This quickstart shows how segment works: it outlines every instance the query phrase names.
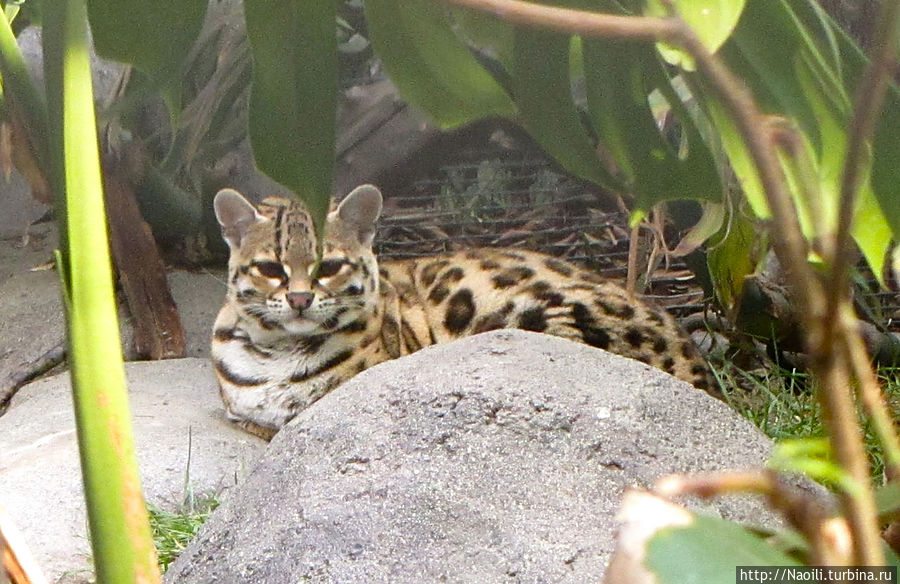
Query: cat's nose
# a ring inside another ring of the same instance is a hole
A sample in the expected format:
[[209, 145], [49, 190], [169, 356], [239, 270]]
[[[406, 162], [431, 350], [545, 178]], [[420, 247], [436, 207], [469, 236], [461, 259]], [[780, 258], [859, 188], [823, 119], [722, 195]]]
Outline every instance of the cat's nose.
[[303, 310], [309, 307], [312, 303], [314, 298], [314, 293], [307, 291], [302, 292], [290, 292], [286, 294], [286, 300], [293, 310]]

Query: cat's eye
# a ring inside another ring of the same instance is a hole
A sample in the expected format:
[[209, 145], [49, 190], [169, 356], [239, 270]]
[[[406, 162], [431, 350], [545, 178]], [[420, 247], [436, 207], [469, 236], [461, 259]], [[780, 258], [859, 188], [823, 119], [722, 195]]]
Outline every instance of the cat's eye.
[[257, 262], [253, 262], [253, 265], [262, 277], [276, 279], [282, 279], [286, 277], [286, 274], [283, 267], [280, 263], [267, 261], [259, 261]]
[[343, 266], [347, 263], [345, 259], [326, 259], [321, 261], [316, 272], [316, 278], [326, 278], [331, 277], [337, 274]]

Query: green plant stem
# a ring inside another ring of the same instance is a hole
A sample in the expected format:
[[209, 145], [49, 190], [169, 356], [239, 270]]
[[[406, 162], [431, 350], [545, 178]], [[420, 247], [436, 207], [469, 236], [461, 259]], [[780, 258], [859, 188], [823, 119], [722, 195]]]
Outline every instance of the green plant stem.
[[42, 95], [31, 81], [23, 56], [17, 42], [9, 21], [4, 16], [0, 21], [0, 69], [3, 73], [3, 96], [0, 101], [6, 101], [8, 106], [14, 110], [14, 115], [20, 116], [28, 131], [28, 138], [31, 144], [35, 158], [40, 168], [45, 174], [49, 174], [49, 163], [48, 158], [49, 146], [46, 139], [47, 119], [46, 105]]
[[[779, 233], [773, 242], [783, 265], [788, 266], [802, 293], [795, 295], [801, 305], [813, 373], [823, 383], [819, 393], [825, 426], [832, 441], [836, 460], [861, 487], [856, 493], [841, 493], [843, 504], [853, 534], [854, 558], [860, 565], [882, 565], [883, 561], [874, 494], [868, 486], [869, 476], [865, 448], [847, 381], [850, 377], [849, 358], [843, 352], [831, 350], [824, 340], [829, 333], [826, 323], [836, 319], [826, 312], [827, 292], [807, 261], [808, 247], [802, 236], [796, 209], [786, 188], [773, 142], [768, 135], [765, 118], [758, 110], [749, 92], [702, 44], [691, 31], [687, 29], [680, 45], [694, 57], [698, 68], [710, 81], [724, 102], [747, 142], [748, 149], [758, 170], [765, 194]], [[843, 334], [853, 335], [858, 333], [842, 329]]]
[[790, 483], [783, 481], [777, 472], [767, 470], [730, 471], [684, 475], [667, 475], [657, 480], [653, 487], [653, 492], [666, 497], [680, 497], [689, 496], [708, 498], [729, 494], [752, 493], [765, 496], [772, 507], [781, 512], [792, 526], [806, 534], [815, 533], [820, 535], [812, 538], [812, 563], [818, 565], [841, 565], [847, 560], [832, 549], [825, 533], [829, 528], [830, 511], [829, 506], [819, 499], [806, 497], [804, 492]]
[[834, 309], [847, 288], [853, 247], [848, 244], [864, 164], [870, 157], [869, 145], [882, 109], [888, 85], [896, 58], [896, 40], [900, 15], [900, 0], [885, 0], [882, 5], [875, 41], [872, 47], [870, 61], [856, 90], [853, 113], [848, 132], [847, 154], [841, 174], [840, 197], [840, 207], [832, 262], [831, 281], [828, 298], [828, 309]]
[[[765, 118], [758, 110], [748, 90], [704, 47], [691, 31], [686, 30], [680, 45], [693, 56], [698, 68], [711, 83], [725, 104], [746, 141], [750, 153], [757, 167], [763, 187], [779, 233], [773, 244], [783, 265], [788, 266], [801, 291], [798, 295], [807, 333], [807, 345], [813, 358], [810, 364], [814, 374], [823, 384], [819, 393], [825, 424], [834, 446], [835, 458], [858, 485], [868, 485], [868, 469], [864, 445], [847, 382], [850, 377], [848, 358], [842, 353], [824, 352], [825, 323], [830, 320], [826, 312], [826, 292], [807, 262], [808, 249], [800, 228], [796, 210], [787, 191], [773, 143], [767, 132]], [[848, 521], [852, 529], [855, 561], [864, 565], [880, 565], [883, 561], [874, 496], [870, 488], [860, 488], [857, 493], [843, 493], [842, 498]]]
[[[698, 70], [710, 84], [741, 132], [760, 178], [778, 235], [773, 242], [782, 265], [789, 269], [797, 285], [810, 354], [816, 356], [811, 365], [814, 375], [823, 383], [819, 394], [825, 425], [832, 440], [837, 461], [858, 485], [868, 485], [868, 469], [863, 442], [848, 386], [850, 357], [842, 351], [824, 351], [832, 341], [824, 336], [833, 333], [823, 323], [828, 321], [826, 288], [807, 262], [809, 248], [801, 231], [797, 212], [788, 191], [770, 132], [768, 120], [758, 109], [751, 93], [703, 44], [682, 19], [671, 17], [663, 19], [606, 15], [546, 6], [515, 0], [442, 0], [448, 3], [492, 13], [509, 22], [591, 37], [665, 41], [681, 47], [693, 57]], [[856, 494], [842, 494], [843, 507], [853, 534], [854, 562], [865, 565], [882, 565], [884, 560], [876, 516], [874, 494], [870, 488], [860, 488]], [[840, 328], [838, 334], [854, 335], [858, 333]]]
[[683, 28], [678, 19], [636, 16], [623, 16], [588, 12], [539, 4], [520, 0], [443, 0], [444, 2], [492, 14], [510, 23], [531, 27], [591, 37], [624, 39], [639, 41], [674, 40], [682, 34]]
[[[842, 335], [842, 339], [845, 344], [845, 349], [851, 360], [851, 365], [858, 382], [860, 400], [871, 421], [874, 430], [883, 448], [885, 456], [885, 474], [889, 481], [900, 481], [900, 442], [891, 416], [886, 405], [881, 387], [871, 367], [871, 361], [863, 341], [855, 331]], [[844, 310], [841, 316], [842, 326], [846, 329], [853, 329], [857, 327], [856, 317], [849, 304], [843, 304]]]
[[[826, 309], [826, 314], [836, 314], [840, 305], [849, 305], [849, 274], [853, 248], [850, 244], [850, 234], [864, 165], [870, 156], [869, 145], [882, 109], [893, 65], [896, 61], [896, 42], [900, 12], [900, 0], [886, 0], [882, 5], [875, 42], [871, 51], [870, 62], [856, 91], [854, 111], [849, 127], [847, 153], [841, 175], [839, 216], [832, 255], [830, 259], [831, 268]], [[886, 453], [886, 474], [890, 480], [900, 480], [900, 440], [895, 432], [878, 383], [873, 373], [861, 340], [854, 330], [844, 335], [845, 349], [850, 355], [853, 369], [859, 383], [860, 397]], [[827, 328], [837, 326], [838, 319], [828, 319], [823, 339], [828, 344], [834, 337]], [[841, 321], [845, 329], [852, 328], [846, 317]]]
[[64, 190], [68, 212], [61, 221], [60, 229], [68, 234], [69, 248], [66, 260], [69, 270], [66, 302], [72, 385], [80, 455], [97, 582], [104, 584], [152, 584], [160, 580], [146, 510], [141, 493], [131, 429], [108, 246], [87, 40], [85, 0], [57, 0], [44, 7], [53, 14], [44, 20], [44, 35], [52, 38], [44, 58], [54, 65], [46, 70], [48, 92], [60, 97], [51, 102], [62, 111], [53, 111], [50, 133], [57, 136], [52, 143], [63, 151], [52, 156], [64, 162]]

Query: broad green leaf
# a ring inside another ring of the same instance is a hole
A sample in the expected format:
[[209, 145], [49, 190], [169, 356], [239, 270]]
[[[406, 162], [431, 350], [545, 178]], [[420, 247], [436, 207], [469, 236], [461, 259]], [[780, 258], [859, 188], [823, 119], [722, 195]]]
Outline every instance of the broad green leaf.
[[746, 5], [744, 15], [730, 40], [722, 47], [721, 55], [731, 70], [740, 77], [752, 90], [761, 108], [767, 113], [780, 114], [794, 119], [810, 138], [817, 150], [822, 146], [814, 111], [806, 99], [803, 90], [796, 77], [796, 62], [802, 52], [809, 50], [792, 14], [780, 1], [749, 0]]
[[495, 57], [508, 71], [512, 68], [513, 55], [514, 27], [509, 23], [484, 12], [466, 8], [453, 7], [451, 11], [454, 22], [460, 31], [460, 36], [487, 55]]
[[[639, 201], [645, 201], [651, 205], [663, 200], [674, 199], [686, 199], [716, 201], [721, 200], [723, 189], [718, 162], [712, 148], [721, 148], [717, 139], [708, 139], [701, 133], [701, 123], [708, 123], [699, 115], [700, 109], [695, 106], [688, 108], [684, 101], [694, 101], [694, 97], [687, 90], [682, 77], [670, 78], [666, 70], [658, 59], [654, 59], [654, 64], [645, 66], [645, 73], [664, 99], [677, 122], [681, 132], [679, 152], [672, 152], [679, 160], [667, 182], [666, 188], [659, 192], [639, 193]], [[679, 88], [685, 93], [683, 98]]]
[[[871, 190], [890, 229], [895, 234], [900, 233], [900, 166], [896, 163], [900, 158], [900, 133], [896, 130], [900, 119], [900, 89], [892, 82], [888, 88], [884, 107], [872, 142]], [[856, 87], [860, 81], [867, 63], [865, 55], [843, 30], [831, 21], [821, 10], [815, 2], [798, 0], [791, 3], [791, 7], [798, 19], [811, 29], [819, 22], [832, 31], [839, 55], [844, 87]], [[866, 204], [861, 203], [860, 213], [865, 213]], [[857, 220], [860, 224], [859, 231], [864, 231], [861, 217]], [[879, 231], [883, 232], [884, 227], [880, 226]], [[867, 260], [871, 254], [866, 253]]]
[[[857, 209], [852, 234], [877, 277], [882, 279], [886, 248], [889, 244], [890, 235], [900, 233], [900, 165], [896, 164], [900, 157], [900, 133], [896, 130], [900, 122], [900, 92], [894, 83], [888, 86], [885, 102], [872, 144], [872, 159], [868, 187], [864, 184], [861, 188], [859, 205]], [[862, 78], [867, 62], [866, 57], [851, 39], [823, 13], [816, 3], [810, 1], [798, 2], [790, 4], [795, 14], [807, 27], [812, 28], [818, 24], [833, 32], [833, 41], [837, 48], [844, 87], [856, 87]]]
[[[665, 3], [661, 0], [648, 0], [645, 12], [647, 16], [665, 17], [672, 10], [687, 22], [709, 52], [715, 53], [732, 33], [744, 8], [745, 0], [708, 0], [704, 1], [692, 0], [676, 0]], [[657, 46], [660, 53], [667, 62], [692, 72], [695, 66], [692, 57], [684, 51], [666, 43], [658, 43]]]
[[[592, 121], [604, 145], [611, 153], [629, 181], [633, 183], [638, 181], [637, 172], [644, 172], [651, 180], [658, 174], [650, 169], [643, 169], [640, 165], [666, 166], [666, 161], [672, 158], [671, 149], [664, 141], [657, 127], [647, 97], [650, 91], [645, 82], [643, 69], [648, 60], [645, 56], [653, 50], [645, 44], [624, 43], [600, 39], [585, 39], [583, 43], [584, 72], [588, 106]], [[661, 186], [660, 181], [654, 181], [651, 189]]]
[[880, 284], [885, 287], [884, 276], [884, 269], [888, 251], [893, 239], [893, 234], [889, 223], [877, 201], [869, 183], [862, 185], [860, 192], [851, 232], [853, 238]]
[[[714, 125], [718, 130], [722, 147], [725, 151], [734, 172], [752, 210], [757, 217], [764, 219], [771, 216], [765, 194], [755, 165], [744, 142], [741, 134], [731, 118], [719, 101], [707, 90], [702, 90], [700, 99]], [[701, 87], [699, 80], [695, 87]]]
[[700, 220], [688, 230], [671, 254], [676, 257], [682, 257], [691, 253], [698, 249], [714, 235], [720, 231], [726, 218], [726, 206], [722, 203], [713, 203], [703, 202], [702, 207], [702, 212]]
[[900, 119], [900, 94], [895, 87], [890, 87], [881, 118], [873, 142], [873, 157], [871, 175], [872, 190], [886, 219], [894, 234], [900, 234], [900, 163], [900, 134], [897, 130]]
[[707, 263], [716, 296], [720, 304], [728, 310], [735, 309], [736, 299], [740, 298], [744, 287], [744, 279], [754, 272], [766, 248], [766, 243], [760, 236], [756, 222], [737, 211], [732, 214], [721, 236], [711, 239], [707, 254]]
[[621, 183], [607, 172], [601, 164], [594, 144], [573, 101], [569, 82], [569, 64], [570, 42], [569, 37], [544, 31], [517, 29], [515, 33], [514, 50], [515, 63], [512, 73], [513, 90], [520, 113], [520, 122], [546, 151], [571, 173], [582, 178], [612, 189], [621, 189]]
[[[814, 201], [797, 201], [799, 210], [808, 209], [811, 203], [819, 206], [822, 225], [812, 228], [808, 226], [803, 230], [823, 237], [836, 232], [841, 183], [848, 137], [845, 129], [849, 123], [849, 101], [838, 81], [833, 77], [817, 75], [823, 70], [804, 57], [797, 64], [797, 78], [818, 120], [819, 132], [824, 145], [816, 162], [816, 168], [820, 183], [820, 190]], [[884, 265], [891, 240], [891, 229], [877, 204], [869, 180], [870, 160], [867, 156], [867, 166], [862, 176], [851, 234], [879, 282], [883, 285]], [[801, 221], [813, 220], [801, 211]]]
[[900, 483], [892, 482], [877, 488], [876, 493], [876, 504], [878, 512], [880, 516], [891, 515], [896, 516], [900, 511]]
[[820, 183], [820, 194], [815, 202], [822, 210], [820, 221], [824, 223], [809, 231], [823, 237], [836, 231], [839, 206], [841, 174], [846, 156], [847, 136], [845, 130], [848, 118], [848, 102], [833, 97], [843, 89], [831, 80], [824, 79], [816, 75], [816, 69], [802, 55], [796, 64], [796, 77], [817, 119], [819, 132], [823, 145], [816, 159], [816, 168]]
[[[720, 53], [728, 65], [751, 88], [764, 112], [781, 115], [797, 124], [810, 143], [814, 153], [812, 157], [816, 164], [825, 164], [831, 174], [843, 158], [842, 150], [835, 150], [833, 140], [842, 135], [847, 99], [839, 73], [835, 70], [834, 39], [817, 44], [787, 3], [782, 1], [748, 0], [742, 17], [732, 36], [723, 46]], [[702, 91], [701, 100], [720, 132], [723, 146], [747, 196], [753, 210], [759, 217], [766, 218], [769, 213], [756, 171], [734, 125], [709, 91]], [[835, 198], [831, 196], [828, 204], [820, 204], [831, 217]], [[822, 20], [812, 13], [811, 25], [821, 28]], [[830, 191], [834, 182], [830, 179], [824, 183]], [[695, 78], [696, 84], [702, 88], [701, 80]], [[806, 6], [802, 0], [796, 4]]]
[[470, 50], [452, 31], [447, 12], [443, 6], [431, 0], [367, 0], [365, 4], [368, 25], [373, 47], [382, 59], [386, 70], [405, 98], [429, 114], [436, 123], [445, 128], [454, 127], [489, 115], [514, 116], [516, 111], [513, 102], [491, 75], [480, 65]]
[[132, 434], [108, 243], [88, 45], [86, 8], [83, 0], [69, 0], [55, 3], [44, 22], [46, 82], [50, 112], [49, 134], [59, 181], [53, 185], [65, 192], [67, 213], [59, 215], [60, 230], [69, 236], [65, 263], [69, 268], [68, 279], [61, 273], [62, 287], [68, 295], [65, 299], [69, 354], [78, 443], [97, 582], [124, 584], [153, 584], [160, 580], [140, 483]]
[[792, 14], [807, 40], [817, 48], [816, 56], [821, 58], [820, 66], [835, 73], [842, 74], [843, 64], [841, 53], [841, 46], [839, 38], [841, 33], [840, 29], [830, 18], [818, 2], [811, 0], [792, 0], [789, 5]]
[[[722, 192], [714, 158], [696, 129], [691, 118], [662, 70], [651, 47], [645, 44], [625, 43], [595, 39], [583, 41], [584, 71], [590, 116], [602, 141], [631, 182], [638, 208], [648, 209], [660, 201], [675, 199], [718, 199]], [[661, 87], [677, 115], [688, 144], [687, 156], [683, 159], [660, 133], [647, 97], [655, 87]]]
[[786, 439], [777, 443], [771, 457], [767, 462], [767, 466], [781, 472], [805, 474], [817, 482], [835, 485], [849, 494], [854, 495], [867, 486], [858, 484], [848, 472], [834, 461], [830, 444], [826, 438], [818, 437], [810, 438], [796, 438]]
[[696, 516], [690, 525], [661, 529], [648, 543], [645, 564], [655, 575], [659, 584], [683, 584], [687, 583], [720, 584], [734, 584], [736, 566], [801, 566], [797, 560], [781, 552], [737, 524], [723, 519], [701, 516]]
[[170, 102], [170, 107], [177, 102], [182, 63], [199, 33], [208, 4], [207, 0], [157, 0], [150, 2], [139, 0], [87, 0], [88, 11], [94, 45], [98, 54], [108, 59], [129, 63], [149, 76], [157, 86], [164, 90]]
[[302, 0], [245, 0], [244, 7], [248, 35], [254, 59], [250, 105], [249, 133], [256, 162], [260, 170], [298, 195], [305, 201], [318, 226], [322, 226], [330, 202], [335, 143], [336, 87], [336, 63], [335, 4], [331, 2], [306, 2]]

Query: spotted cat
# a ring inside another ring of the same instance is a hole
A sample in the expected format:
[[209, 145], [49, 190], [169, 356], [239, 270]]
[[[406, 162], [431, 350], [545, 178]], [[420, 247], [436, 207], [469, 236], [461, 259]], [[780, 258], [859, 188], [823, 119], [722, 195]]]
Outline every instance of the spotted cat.
[[328, 215], [321, 263], [316, 264], [316, 240], [311, 216], [299, 203], [270, 197], [255, 207], [236, 191], [224, 188], [215, 198], [215, 212], [230, 250], [227, 299], [215, 322], [212, 343], [213, 362], [228, 416], [253, 433], [268, 438], [295, 415], [341, 383], [372, 365], [417, 351], [423, 347], [494, 329], [516, 328], [547, 333], [608, 350], [653, 365], [703, 389], [711, 389], [707, 366], [689, 339], [677, 327], [669, 315], [633, 298], [624, 289], [576, 266], [542, 254], [518, 250], [480, 249], [410, 260], [378, 263], [371, 247], [382, 206], [380, 190], [368, 184], [354, 190]]

